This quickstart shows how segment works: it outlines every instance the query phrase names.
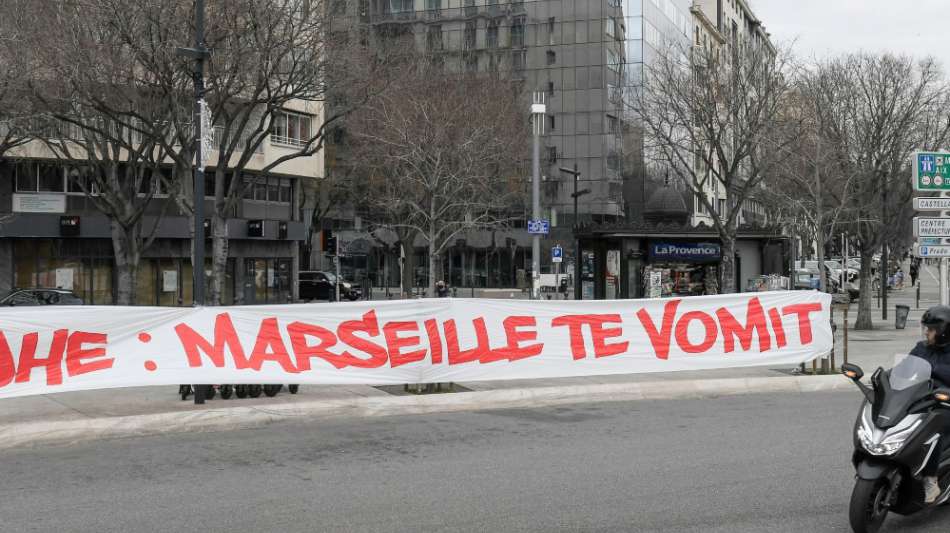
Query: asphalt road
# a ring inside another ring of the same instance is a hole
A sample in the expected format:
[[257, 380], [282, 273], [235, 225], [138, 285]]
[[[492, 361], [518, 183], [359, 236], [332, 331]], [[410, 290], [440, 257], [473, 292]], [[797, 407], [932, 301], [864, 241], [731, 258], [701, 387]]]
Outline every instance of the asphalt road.
[[[315, 532], [464, 531], [809, 532], [848, 531], [847, 506], [853, 479], [850, 466], [851, 426], [860, 399], [856, 391], [812, 394], [750, 395], [704, 400], [583, 404], [561, 407], [359, 419], [277, 425], [258, 430], [103, 441], [96, 444], [0, 452], [0, 531], [112, 532], [169, 531]], [[907, 519], [889, 517], [886, 531], [945, 532], [950, 528], [950, 508]]]

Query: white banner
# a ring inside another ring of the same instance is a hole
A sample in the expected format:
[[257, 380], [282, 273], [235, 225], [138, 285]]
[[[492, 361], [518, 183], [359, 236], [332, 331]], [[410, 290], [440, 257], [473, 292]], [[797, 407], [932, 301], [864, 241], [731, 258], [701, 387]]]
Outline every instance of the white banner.
[[830, 295], [809, 291], [785, 291], [668, 299], [595, 301], [526, 301], [471, 299], [430, 299], [397, 301], [200, 308], [110, 307], [103, 306], [10, 308], [0, 311], [0, 398], [115, 387], [193, 383], [228, 384], [274, 383], [321, 384], [397, 384], [583, 376], [802, 363], [831, 351]]

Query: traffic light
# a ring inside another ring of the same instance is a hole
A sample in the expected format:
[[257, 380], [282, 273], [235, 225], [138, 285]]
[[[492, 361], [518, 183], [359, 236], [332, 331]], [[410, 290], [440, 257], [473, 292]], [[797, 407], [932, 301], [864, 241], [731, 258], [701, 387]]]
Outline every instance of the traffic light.
[[324, 229], [322, 232], [322, 246], [324, 253], [328, 255], [335, 256], [337, 249], [337, 245], [336, 236], [332, 235], [332, 230], [328, 229]]

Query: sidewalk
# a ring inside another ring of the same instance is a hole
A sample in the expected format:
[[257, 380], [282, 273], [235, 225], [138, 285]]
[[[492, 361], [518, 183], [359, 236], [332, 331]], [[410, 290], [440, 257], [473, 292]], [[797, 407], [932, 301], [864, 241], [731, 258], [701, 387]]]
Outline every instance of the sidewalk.
[[[372, 386], [328, 386], [302, 385], [298, 395], [290, 395], [285, 389], [275, 398], [212, 400], [199, 407], [191, 401], [181, 401], [174, 386], [129, 388], [80, 392], [0, 400], [0, 448], [5, 448], [176, 432], [213, 431], [258, 427], [278, 421], [349, 416], [377, 416], [506, 408], [597, 401], [690, 399], [763, 392], [806, 392], [820, 390], [847, 389], [854, 386], [839, 375], [797, 376], [794, 368], [746, 368], [570, 378], [459, 383], [463, 392], [425, 395], [394, 395]], [[935, 302], [921, 299], [922, 309], [914, 309], [914, 292], [910, 289], [892, 293], [888, 302], [888, 321], [880, 320], [880, 310], [872, 305], [876, 329], [871, 331], [849, 331], [849, 361], [862, 366], [868, 374], [878, 366], [891, 367], [895, 354], [907, 353], [920, 337], [919, 319], [925, 308]], [[911, 310], [906, 330], [894, 329], [894, 304], [910, 304]], [[836, 365], [843, 363], [841, 313], [836, 311]], [[853, 303], [848, 320], [853, 324], [858, 306]]]

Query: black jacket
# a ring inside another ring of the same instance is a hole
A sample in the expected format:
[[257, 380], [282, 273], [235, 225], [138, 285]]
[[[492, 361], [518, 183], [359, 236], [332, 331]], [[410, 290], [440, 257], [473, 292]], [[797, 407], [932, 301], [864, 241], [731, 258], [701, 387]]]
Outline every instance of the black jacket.
[[928, 345], [925, 341], [920, 341], [915, 347], [910, 354], [927, 360], [932, 365], [932, 378], [938, 381], [944, 386], [950, 386], [950, 345], [941, 347]]

